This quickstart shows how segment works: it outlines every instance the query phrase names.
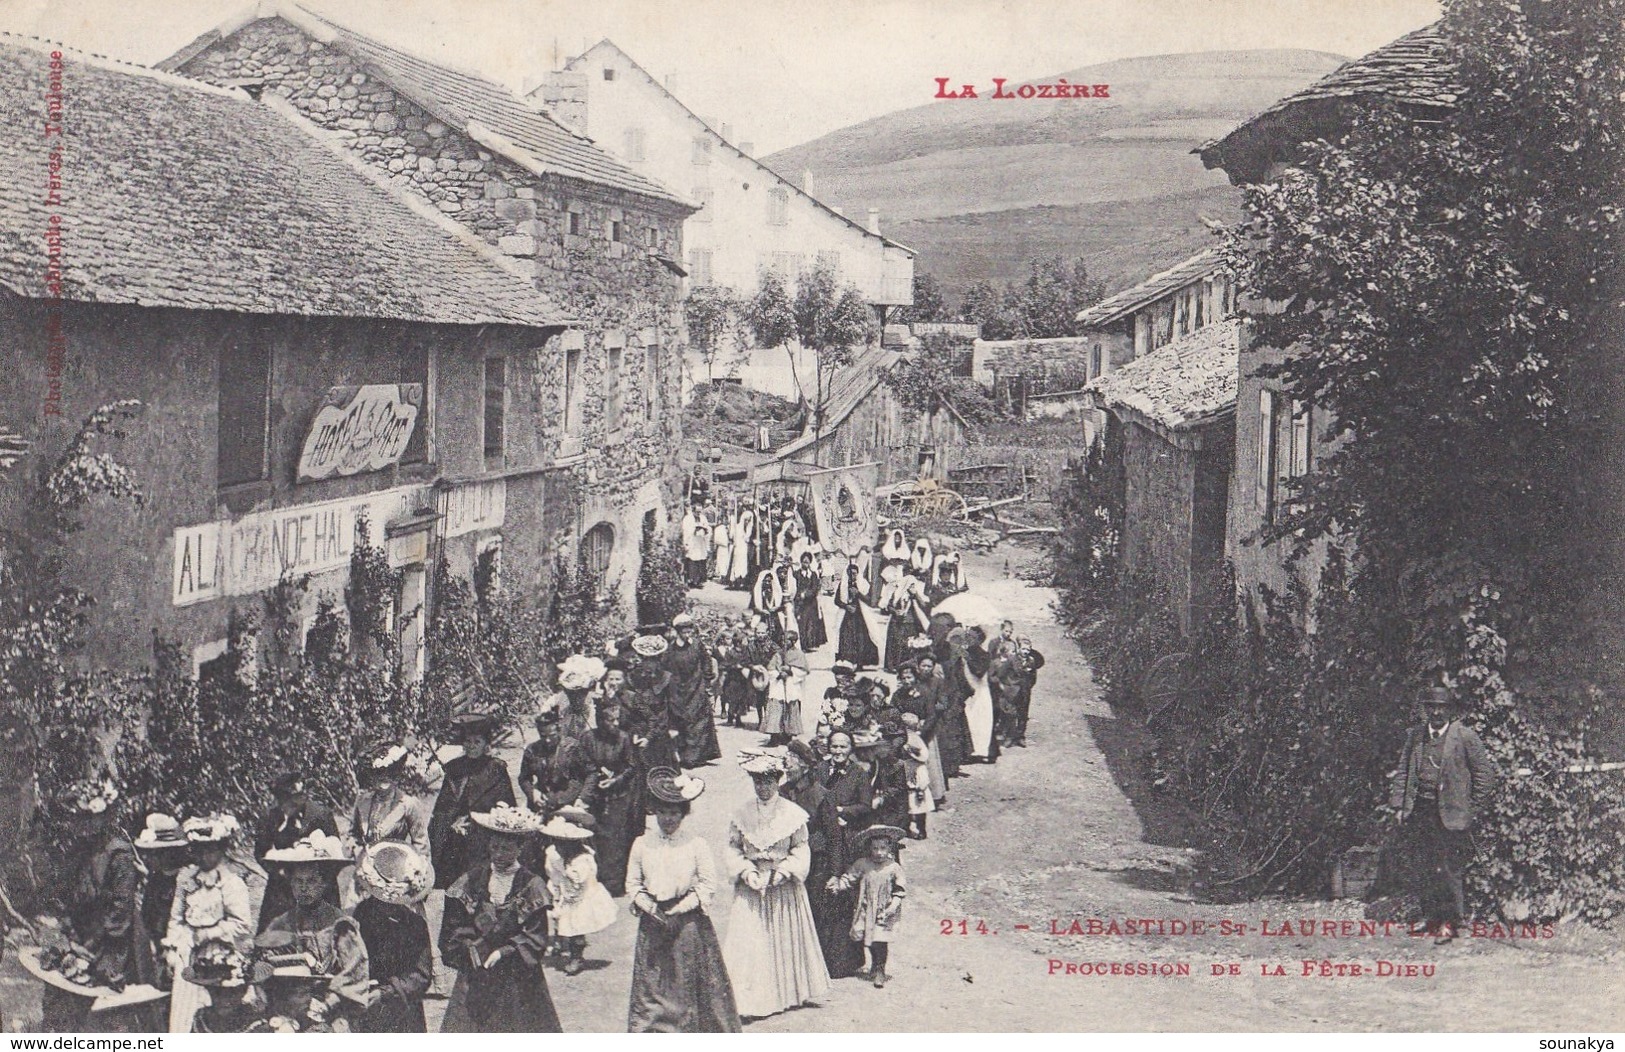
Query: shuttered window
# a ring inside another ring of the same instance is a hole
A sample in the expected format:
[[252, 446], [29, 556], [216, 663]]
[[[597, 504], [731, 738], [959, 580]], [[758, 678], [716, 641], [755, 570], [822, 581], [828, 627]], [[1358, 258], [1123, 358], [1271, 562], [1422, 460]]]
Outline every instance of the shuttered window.
[[505, 446], [506, 373], [505, 358], [486, 358], [484, 368], [483, 417], [484, 424], [483, 439], [485, 457], [502, 457]]
[[268, 443], [271, 355], [267, 348], [232, 344], [220, 348], [218, 359], [219, 378], [218, 401], [218, 485], [225, 486], [261, 481], [268, 477], [267, 449]]
[[1272, 516], [1276, 487], [1276, 394], [1269, 390], [1261, 390], [1259, 397], [1258, 440], [1256, 470], [1256, 504], [1261, 515], [1267, 520]]

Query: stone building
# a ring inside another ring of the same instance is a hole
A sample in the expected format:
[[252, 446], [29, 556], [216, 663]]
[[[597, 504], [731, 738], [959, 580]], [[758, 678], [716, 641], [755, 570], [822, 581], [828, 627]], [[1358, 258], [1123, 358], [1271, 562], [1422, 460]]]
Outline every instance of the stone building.
[[[880, 234], [879, 215], [870, 209], [861, 223], [819, 200], [808, 172], [796, 183], [754, 160], [749, 143], [734, 144], [731, 127], [704, 120], [614, 43], [603, 40], [546, 77], [526, 98], [565, 124], [588, 136], [630, 167], [678, 191], [703, 206], [687, 223], [684, 250], [692, 285], [718, 284], [748, 295], [755, 289], [761, 269], [776, 269], [792, 283], [799, 272], [820, 262], [828, 265], [861, 290], [883, 324], [892, 308], [912, 303], [913, 251]], [[796, 390], [788, 354], [777, 348], [748, 353], [716, 375], [735, 377], [748, 386], [793, 398]], [[702, 382], [708, 374], [704, 363], [690, 361], [690, 373]], [[804, 381], [812, 372], [811, 360], [799, 363]]]
[[[1347, 133], [1354, 116], [1377, 102], [1395, 104], [1423, 124], [1446, 119], [1460, 93], [1436, 26], [1429, 25], [1339, 68], [1305, 89], [1287, 97], [1219, 139], [1207, 143], [1196, 150], [1206, 167], [1223, 169], [1236, 185], [1270, 182], [1294, 163], [1302, 143], [1319, 139], [1334, 142]], [[1291, 484], [1334, 448], [1326, 438], [1329, 422], [1318, 408], [1290, 399], [1279, 381], [1258, 376], [1261, 367], [1283, 361], [1288, 350], [1249, 343], [1242, 346], [1226, 550], [1240, 586], [1255, 595], [1262, 585], [1283, 594], [1296, 583], [1313, 591], [1325, 558], [1325, 542], [1317, 542], [1304, 560], [1292, 561], [1290, 542], [1260, 543], [1260, 531], [1273, 520], [1291, 494]]]
[[645, 531], [666, 528], [676, 472], [681, 410], [683, 222], [696, 208], [682, 197], [618, 161], [490, 79], [449, 68], [393, 48], [289, 2], [271, 2], [204, 35], [162, 63], [162, 67], [211, 83], [238, 86], [316, 128], [402, 192], [426, 202], [526, 269], [545, 302], [576, 323], [539, 348], [527, 369], [526, 397], [553, 408], [536, 416], [528, 440], [538, 451], [534, 463], [489, 465], [509, 477], [543, 474], [553, 495], [571, 506], [550, 509], [550, 521], [569, 520], [558, 541], [562, 552], [576, 551], [630, 599]]
[[[89, 415], [112, 402], [137, 400], [143, 412], [92, 447], [125, 467], [144, 500], [96, 499], [66, 556], [62, 579], [92, 597], [83, 658], [99, 668], [126, 669], [151, 663], [154, 636], [183, 646], [199, 666], [222, 652], [233, 615], [281, 616], [307, 632], [322, 598], [340, 608], [361, 517], [403, 580], [392, 604], [408, 673], [422, 671], [422, 628], [434, 603], [431, 568], [441, 555], [465, 577], [482, 554], [499, 563], [504, 586], [534, 587], [553, 564], [552, 534], [574, 527], [573, 478], [552, 468], [564, 392], [539, 371], [572, 322], [538, 293], [526, 269], [495, 251], [439, 210], [404, 196], [328, 136], [237, 90], [13, 38], [0, 38], [0, 418], [18, 427], [29, 451], [9, 471], [0, 530], [22, 529], [37, 509], [21, 495], [58, 459]], [[72, 104], [63, 135], [48, 134], [44, 86], [55, 62]], [[272, 590], [285, 578], [304, 578], [304, 596], [273, 611]], [[51, 169], [60, 175], [52, 200], [41, 189]]]

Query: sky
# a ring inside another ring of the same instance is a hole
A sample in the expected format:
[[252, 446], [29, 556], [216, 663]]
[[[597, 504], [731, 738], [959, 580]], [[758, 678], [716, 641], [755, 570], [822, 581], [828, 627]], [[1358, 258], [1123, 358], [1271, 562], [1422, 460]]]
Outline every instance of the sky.
[[[998, 75], [1019, 82], [1119, 58], [1198, 51], [1294, 48], [1357, 56], [1438, 18], [1438, 0], [306, 0], [307, 6], [369, 35], [452, 66], [482, 72], [519, 90], [603, 37], [614, 41], [700, 115], [716, 125], [730, 123], [735, 142], [751, 142], [759, 157], [871, 117], [932, 101], [936, 77], [982, 85]], [[203, 33], [252, 9], [254, 0], [0, 0], [0, 30], [44, 37], [99, 54], [150, 65]]]

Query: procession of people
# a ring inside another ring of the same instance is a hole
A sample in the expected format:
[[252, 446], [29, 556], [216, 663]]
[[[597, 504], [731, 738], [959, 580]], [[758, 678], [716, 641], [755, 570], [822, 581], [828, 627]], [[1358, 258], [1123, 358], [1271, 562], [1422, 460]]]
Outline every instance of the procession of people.
[[[96, 976], [153, 993], [125, 1010], [88, 1015], [89, 999], [47, 987], [46, 1018], [51, 1027], [224, 1032], [426, 1032], [437, 973], [453, 981], [440, 1029], [446, 1032], [555, 1032], [563, 1028], [548, 986], [585, 971], [588, 942], [630, 912], [637, 926], [627, 1020], [629, 1031], [737, 1031], [745, 1022], [821, 1001], [836, 981], [857, 977], [884, 987], [906, 887], [900, 844], [928, 837], [928, 815], [947, 808], [950, 779], [1024, 741], [1033, 684], [1044, 660], [1007, 620], [996, 627], [974, 604], [955, 615], [943, 605], [967, 591], [958, 557], [892, 530], [854, 556], [823, 551], [805, 511], [793, 498], [738, 506], [725, 522], [711, 516], [709, 488], [691, 483], [684, 567], [691, 582], [750, 583], [748, 609], [703, 631], [690, 613], [604, 641], [602, 653], [577, 653], [559, 664], [515, 774], [494, 750], [508, 729], [476, 708], [454, 715], [434, 797], [413, 795], [406, 742], [381, 741], [363, 756], [353, 805], [328, 808], [311, 797], [305, 772], [291, 770], [264, 788], [271, 805], [247, 834], [232, 814], [150, 815], [140, 836], [126, 839], [105, 817], [118, 795], [110, 783], [78, 785], [64, 809], [82, 829], [86, 867], [69, 922], [74, 936], [97, 949]], [[722, 761], [717, 722], [763, 735], [737, 762], [754, 788], [715, 845], [684, 826], [706, 783], [699, 772]], [[834, 646], [833, 687], [807, 697], [814, 653]], [[256, 865], [265, 881], [257, 901], [243, 877]]]

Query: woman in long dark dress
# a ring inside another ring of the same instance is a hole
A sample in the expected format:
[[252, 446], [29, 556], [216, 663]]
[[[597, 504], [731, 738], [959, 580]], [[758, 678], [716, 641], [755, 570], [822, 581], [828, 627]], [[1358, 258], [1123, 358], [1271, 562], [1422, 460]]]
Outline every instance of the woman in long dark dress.
[[509, 806], [473, 814], [472, 820], [487, 833], [489, 861], [478, 864], [458, 879], [447, 893], [439, 944], [442, 960], [460, 972], [447, 1011], [443, 1032], [526, 1033], [562, 1032], [542, 966], [548, 940], [548, 912], [551, 902], [544, 879], [518, 863], [524, 839], [542, 829], [541, 816]]
[[744, 713], [754, 706], [756, 693], [751, 683], [751, 655], [743, 636], [727, 630], [719, 636], [715, 655], [719, 670], [721, 703], [726, 725], [742, 727]]
[[922, 633], [928, 622], [921, 598], [921, 589], [914, 579], [897, 571], [896, 579], [883, 594], [882, 606], [890, 616], [887, 631], [883, 667], [885, 671], [895, 674], [901, 666], [911, 660], [910, 640]]
[[814, 567], [812, 553], [802, 553], [794, 577], [796, 588], [794, 607], [794, 616], [800, 632], [802, 650], [807, 654], [820, 649], [829, 642], [819, 599], [823, 586], [822, 577]]
[[423, 1000], [433, 980], [433, 961], [429, 929], [418, 907], [434, 884], [429, 860], [409, 844], [385, 841], [369, 846], [358, 860], [355, 878], [358, 892], [363, 896], [352, 912], [368, 954], [369, 976], [368, 1003], [357, 1030], [375, 1033], [425, 1033], [426, 1029]]
[[484, 838], [471, 829], [469, 816], [476, 811], [485, 812], [500, 804], [515, 805], [516, 799], [506, 764], [489, 753], [494, 725], [490, 717], [478, 714], [467, 714], [457, 718], [454, 727], [456, 739], [464, 749], [464, 754], [445, 763], [443, 780], [435, 802], [428, 830], [437, 888], [446, 889], [472, 866], [485, 860]]
[[634, 913], [639, 918], [628, 1018], [628, 1032], [737, 1032], [741, 1029], [730, 979], [722, 958], [721, 948], [708, 912], [718, 883], [713, 854], [708, 843], [681, 828], [692, 802], [704, 791], [704, 782], [666, 767], [650, 772], [646, 787], [653, 804], [658, 829], [644, 834], [633, 844], [628, 865], [627, 887]]
[[635, 782], [640, 766], [634, 738], [621, 728], [622, 707], [619, 697], [606, 696], [599, 699], [596, 716], [597, 727], [566, 746], [561, 763], [568, 786], [565, 795], [586, 807], [593, 816], [599, 881], [615, 897], [623, 896], [628, 854], [632, 843], [644, 828], [642, 797]]
[[839, 630], [836, 660], [848, 662], [856, 668], [872, 668], [878, 666], [880, 659], [879, 652], [868, 627], [863, 608], [866, 603], [865, 586], [859, 579], [856, 564], [848, 564], [844, 578], [835, 594], [835, 604], [844, 611]]
[[670, 677], [667, 698], [671, 726], [678, 731], [676, 741], [681, 767], [693, 768], [720, 758], [711, 698], [711, 688], [716, 676], [716, 667], [708, 648], [696, 639], [697, 627], [692, 617], [683, 612], [672, 619], [673, 639], [663, 658], [663, 664]]
[[829, 880], [842, 874], [844, 838], [832, 796], [818, 777], [819, 757], [804, 740], [790, 741], [786, 758], [786, 778], [780, 793], [808, 813], [808, 842], [811, 858], [806, 888], [825, 961], [833, 979], [852, 974], [851, 955], [843, 925], [850, 923], [851, 897], [841, 892], [831, 892], [826, 886]]
[[[827, 862], [835, 874], [844, 873], [848, 865], [858, 857], [854, 852], [857, 837], [871, 822], [870, 770], [853, 757], [853, 737], [847, 732], [835, 731], [828, 738], [829, 757], [816, 774], [826, 793], [825, 803], [836, 816]], [[832, 979], [849, 977], [857, 973], [864, 964], [862, 946], [848, 938], [856, 895], [852, 890], [831, 891], [819, 883], [819, 895], [810, 899], [827, 968]]]

